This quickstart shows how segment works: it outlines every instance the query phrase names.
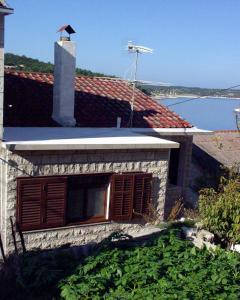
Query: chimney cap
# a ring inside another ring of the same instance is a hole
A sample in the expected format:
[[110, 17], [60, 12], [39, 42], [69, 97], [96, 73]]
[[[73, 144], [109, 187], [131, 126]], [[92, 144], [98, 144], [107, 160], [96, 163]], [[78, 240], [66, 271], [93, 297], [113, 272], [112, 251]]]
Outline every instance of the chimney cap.
[[11, 9], [8, 4], [7, 4], [5, 0], [0, 0], [0, 14], [9, 15], [9, 14], [13, 14], [14, 11], [12, 7]]
[[69, 25], [65, 25], [61, 27], [57, 32], [61, 32], [61, 33], [65, 31], [70, 35], [71, 34], [72, 34], [76, 33], [74, 29]]

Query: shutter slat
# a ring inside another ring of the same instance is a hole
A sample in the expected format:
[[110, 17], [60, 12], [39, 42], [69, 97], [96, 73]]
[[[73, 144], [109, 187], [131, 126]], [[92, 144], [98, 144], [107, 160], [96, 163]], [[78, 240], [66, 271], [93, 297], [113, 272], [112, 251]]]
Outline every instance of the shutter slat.
[[141, 215], [147, 214], [148, 212], [149, 205], [151, 201], [151, 192], [152, 178], [152, 174], [148, 174], [144, 173], [145, 174], [136, 174], [135, 177], [135, 185], [134, 194], [133, 207], [135, 214], [136, 212], [135, 217], [139, 217]]
[[45, 210], [46, 208], [45, 220], [46, 224], [48, 227], [59, 226], [63, 226], [65, 223], [66, 198], [67, 190], [67, 178], [65, 177], [59, 177], [46, 182], [45, 186], [46, 194], [46, 203]]
[[116, 174], [112, 176], [111, 191], [111, 216], [112, 220], [118, 221], [119, 220], [130, 220], [132, 216], [132, 211], [133, 193], [134, 183], [133, 176], [131, 175], [120, 174]]
[[29, 229], [36, 229], [40, 227], [41, 223], [41, 211], [42, 185], [41, 180], [33, 179], [23, 179], [18, 181], [18, 195], [17, 216], [17, 220], [19, 225], [22, 230]]
[[56, 226], [61, 226], [65, 224], [66, 199], [67, 189], [67, 177], [43, 177], [39, 178], [26, 178], [18, 179], [18, 194], [17, 217], [17, 221], [19, 225], [22, 230], [31, 230], [35, 229], [48, 228]]

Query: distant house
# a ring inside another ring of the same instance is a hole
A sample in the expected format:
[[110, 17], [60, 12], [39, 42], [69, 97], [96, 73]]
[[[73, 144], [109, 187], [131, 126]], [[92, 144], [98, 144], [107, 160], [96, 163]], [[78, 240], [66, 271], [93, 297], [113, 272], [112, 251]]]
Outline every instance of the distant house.
[[121, 79], [103, 78], [75, 77], [75, 44], [71, 41], [65, 39], [55, 43], [55, 75], [10, 71], [5, 72], [4, 112], [4, 132], [1, 145], [0, 168], [0, 230], [5, 250], [8, 254], [14, 249], [11, 229], [10, 216], [23, 232], [27, 249], [38, 247], [43, 249], [56, 247], [68, 243], [77, 245], [100, 240], [117, 229], [123, 229], [128, 233], [140, 231], [144, 222], [143, 216], [148, 212], [150, 202], [158, 212], [160, 221], [169, 211], [174, 201], [180, 197], [186, 200], [193, 134], [203, 132], [190, 124], [140, 91], [136, 92], [133, 117], [133, 127], [129, 128], [131, 114], [132, 86]]
[[[195, 135], [193, 140], [192, 161], [190, 175], [190, 185], [192, 189], [196, 191], [202, 187], [216, 187], [219, 181], [219, 177], [223, 174], [223, 167], [231, 168], [232, 167], [240, 167], [240, 132], [236, 130], [222, 130], [220, 131], [215, 131], [210, 134], [202, 135]], [[196, 194], [194, 199], [197, 199]]]

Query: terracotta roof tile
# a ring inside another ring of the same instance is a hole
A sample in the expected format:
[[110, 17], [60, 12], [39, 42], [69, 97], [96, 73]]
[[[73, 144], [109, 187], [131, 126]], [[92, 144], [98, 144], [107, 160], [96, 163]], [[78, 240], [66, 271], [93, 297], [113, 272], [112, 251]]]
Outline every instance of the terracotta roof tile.
[[[76, 77], [75, 90], [75, 117], [77, 122], [77, 126], [84, 127], [116, 127], [117, 116], [122, 118], [122, 127], [127, 127], [129, 122], [130, 112], [130, 104], [132, 97], [132, 87], [125, 81], [117, 79], [98, 77], [87, 77], [82, 76]], [[4, 126], [60, 126], [51, 118], [52, 112], [53, 84], [54, 79], [52, 74], [15, 71], [5, 71], [5, 78], [4, 122]], [[153, 128], [189, 128], [193, 126], [182, 119], [175, 113], [171, 111], [137, 89], [135, 96], [133, 127], [137, 127], [144, 128], [148, 127]]]

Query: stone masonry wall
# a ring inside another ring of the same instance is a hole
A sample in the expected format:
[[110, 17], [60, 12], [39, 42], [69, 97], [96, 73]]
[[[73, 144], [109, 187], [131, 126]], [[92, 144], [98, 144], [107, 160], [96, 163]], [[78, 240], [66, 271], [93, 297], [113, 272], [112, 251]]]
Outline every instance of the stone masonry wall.
[[[8, 152], [5, 157], [7, 162], [3, 164], [7, 170], [7, 175], [6, 192], [2, 200], [6, 203], [2, 210], [6, 209], [2, 214], [4, 221], [1, 229], [4, 237], [4, 245], [6, 252], [10, 253], [13, 249], [13, 242], [11, 234], [10, 217], [11, 215], [15, 221], [16, 213], [16, 191], [17, 183], [16, 178], [22, 176], [64, 175], [69, 174], [94, 173], [115, 172], [130, 172], [139, 171], [148, 172], [153, 174], [153, 189], [152, 196], [155, 203], [160, 214], [160, 218], [163, 218], [164, 214], [165, 197], [167, 180], [168, 166], [169, 150], [144, 150], [142, 151], [136, 150], [109, 151], [54, 151], [48, 152], [44, 151], [22, 152]], [[25, 243], [28, 250], [36, 247], [44, 249], [53, 248], [69, 243], [73, 245], [80, 245], [92, 242], [98, 242], [115, 230], [122, 229], [128, 233], [136, 233], [142, 228], [142, 224], [124, 223], [116, 223], [106, 222], [106, 223], [91, 225], [80, 225], [27, 232], [24, 232]]]
[[178, 172], [178, 179], [177, 186], [167, 184], [167, 190], [166, 194], [167, 194], [165, 209], [165, 217], [168, 216], [176, 200], [182, 199], [187, 205], [191, 204], [191, 197], [189, 194], [189, 179], [191, 163], [192, 151], [192, 136], [189, 136], [163, 136], [163, 138], [174, 141], [180, 143], [180, 154]]

